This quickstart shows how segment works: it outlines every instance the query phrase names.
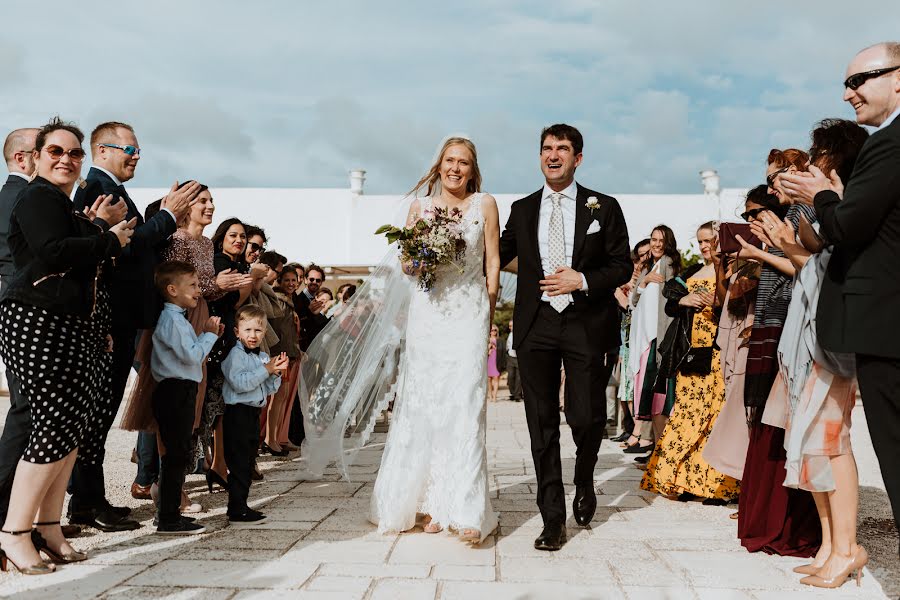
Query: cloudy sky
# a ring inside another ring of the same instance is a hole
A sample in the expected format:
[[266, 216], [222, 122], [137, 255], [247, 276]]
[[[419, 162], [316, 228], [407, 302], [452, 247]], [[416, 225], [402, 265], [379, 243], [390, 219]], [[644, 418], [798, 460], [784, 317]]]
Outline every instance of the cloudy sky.
[[162, 1], [152, 3], [91, 1], [41, 4], [41, 15], [28, 3], [11, 3], [3, 9], [4, 33], [0, 42], [0, 130], [40, 124], [57, 113], [89, 130], [101, 120], [124, 120], [134, 125], [144, 154], [133, 186], [162, 186], [176, 179], [196, 178], [213, 186], [346, 187], [348, 168], [366, 168], [370, 193], [396, 193], [407, 190], [429, 166], [437, 144], [448, 133], [465, 133], [478, 145], [486, 190], [498, 193], [528, 192], [539, 187], [538, 136], [542, 125], [563, 121], [580, 127], [585, 137], [585, 161], [577, 178], [597, 190], [625, 193], [699, 193], [699, 170], [717, 168], [725, 187], [751, 186], [762, 180], [764, 158], [771, 147], [807, 146], [810, 127], [823, 116], [853, 117], [841, 99], [845, 65], [859, 47], [898, 36], [900, 5], [896, 0], [768, 2], [560, 0], [554, 3], [525, 0], [457, 0], [453, 2], [345, 1]]

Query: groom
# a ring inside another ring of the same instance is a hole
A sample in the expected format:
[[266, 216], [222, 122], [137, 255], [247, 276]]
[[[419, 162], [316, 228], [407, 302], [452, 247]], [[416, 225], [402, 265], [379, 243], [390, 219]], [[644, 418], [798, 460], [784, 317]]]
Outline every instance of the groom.
[[582, 161], [583, 138], [577, 128], [559, 123], [542, 130], [539, 156], [546, 183], [541, 190], [515, 202], [500, 241], [501, 264], [505, 266], [518, 257], [518, 279], [514, 318], [517, 333], [513, 343], [518, 357], [538, 489], [537, 501], [545, 527], [533, 546], [540, 550], [558, 550], [566, 540], [566, 507], [560, 453], [558, 395], [561, 363], [566, 373], [566, 417], [577, 447], [574, 477], [576, 491], [572, 509], [578, 525], [588, 526], [596, 509], [593, 474], [606, 423], [606, 389], [620, 342], [620, 318], [613, 290], [630, 279], [633, 268], [624, 216], [616, 200], [575, 183], [574, 172]]

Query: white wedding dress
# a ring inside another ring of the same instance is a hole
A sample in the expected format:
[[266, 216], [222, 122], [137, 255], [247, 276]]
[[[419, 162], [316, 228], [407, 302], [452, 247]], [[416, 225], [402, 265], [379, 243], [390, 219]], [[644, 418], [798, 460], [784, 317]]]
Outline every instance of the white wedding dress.
[[[484, 221], [480, 192], [472, 197], [470, 206], [463, 218], [467, 248], [461, 271], [454, 265], [442, 267], [433, 289], [427, 292], [416, 289], [410, 303], [403, 356], [398, 377], [397, 396], [381, 464], [372, 495], [370, 520], [377, 525], [380, 532], [405, 531], [415, 526], [417, 512], [431, 515], [432, 522], [452, 531], [479, 530], [482, 540], [496, 528], [498, 521], [490, 502], [485, 443], [486, 429], [487, 353], [490, 313], [484, 271]], [[420, 200], [422, 213], [427, 218], [432, 205], [428, 197]]]

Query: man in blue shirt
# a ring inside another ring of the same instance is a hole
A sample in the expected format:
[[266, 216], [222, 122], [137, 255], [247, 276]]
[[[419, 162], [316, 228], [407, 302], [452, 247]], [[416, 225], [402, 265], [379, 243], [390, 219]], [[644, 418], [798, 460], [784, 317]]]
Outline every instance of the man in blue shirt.
[[261, 512], [249, 508], [247, 502], [255, 458], [259, 444], [260, 410], [265, 405], [267, 397], [275, 393], [288, 366], [288, 357], [284, 352], [271, 361], [266, 353], [259, 349], [265, 334], [267, 321], [265, 312], [257, 306], [246, 305], [237, 310], [235, 331], [238, 341], [221, 365], [224, 378], [223, 397], [226, 406], [223, 421], [225, 459], [229, 469], [228, 485], [229, 499], [227, 514], [230, 521], [251, 522], [266, 518]]
[[191, 264], [178, 261], [170, 261], [160, 265], [155, 271], [155, 284], [166, 301], [152, 338], [151, 373], [157, 384], [152, 397], [153, 412], [165, 450], [160, 460], [159, 489], [159, 503], [157, 515], [157, 533], [177, 535], [203, 534], [205, 528], [180, 514], [181, 498], [186, 468], [191, 457], [191, 442], [198, 385], [203, 378], [202, 365], [224, 328], [218, 317], [210, 317], [204, 325], [204, 332], [199, 337], [186, 317], [187, 310], [196, 308], [201, 294], [196, 270]]

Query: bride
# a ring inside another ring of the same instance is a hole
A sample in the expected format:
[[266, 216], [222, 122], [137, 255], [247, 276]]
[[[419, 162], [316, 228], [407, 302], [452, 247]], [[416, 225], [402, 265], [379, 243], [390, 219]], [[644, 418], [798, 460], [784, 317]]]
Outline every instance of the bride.
[[417, 272], [412, 264], [401, 264], [395, 251], [380, 265], [342, 313], [327, 326], [310, 347], [300, 392], [307, 434], [303, 453], [308, 467], [315, 472], [336, 459], [348, 479], [350, 463], [367, 442], [378, 414], [393, 400], [393, 415], [371, 500], [370, 519], [382, 533], [413, 529], [418, 515], [424, 515], [424, 530], [429, 533], [451, 530], [467, 541], [479, 543], [497, 527], [497, 517], [490, 504], [485, 444], [486, 430], [487, 354], [489, 329], [499, 289], [499, 215], [494, 197], [480, 192], [481, 180], [474, 143], [464, 137], [451, 137], [444, 142], [433, 165], [408, 195], [415, 198], [407, 210], [406, 227], [432, 216], [435, 208], [460, 209], [467, 249], [461, 264], [441, 266], [434, 285], [428, 292], [415, 287]]

